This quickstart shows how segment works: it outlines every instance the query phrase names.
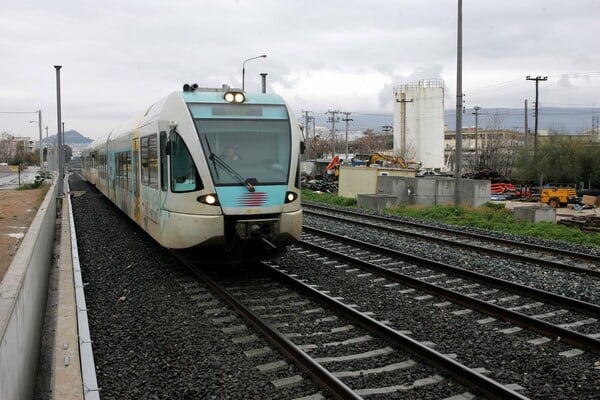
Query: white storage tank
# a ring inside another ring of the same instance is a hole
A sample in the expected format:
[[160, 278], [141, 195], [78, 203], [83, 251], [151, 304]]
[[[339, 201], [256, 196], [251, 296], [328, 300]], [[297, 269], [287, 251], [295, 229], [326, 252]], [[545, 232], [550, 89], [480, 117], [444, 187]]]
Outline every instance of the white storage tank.
[[409, 164], [416, 163], [422, 168], [443, 170], [444, 166], [444, 84], [443, 80], [419, 80], [418, 82], [404, 84], [394, 89], [395, 100], [393, 114], [393, 125], [394, 153], [403, 157]]

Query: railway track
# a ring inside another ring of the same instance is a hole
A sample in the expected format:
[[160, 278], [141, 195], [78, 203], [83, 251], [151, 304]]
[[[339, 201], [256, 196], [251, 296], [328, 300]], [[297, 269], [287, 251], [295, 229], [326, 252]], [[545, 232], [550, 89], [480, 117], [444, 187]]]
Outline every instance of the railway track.
[[600, 256], [588, 253], [571, 251], [533, 244], [526, 242], [467, 232], [454, 229], [412, 222], [396, 218], [377, 215], [370, 215], [354, 211], [328, 207], [310, 203], [312, 204], [304, 204], [304, 214], [309, 217], [326, 218], [337, 222], [358, 225], [364, 228], [372, 228], [400, 235], [408, 236], [413, 239], [433, 242], [475, 252], [499, 256], [519, 262], [533, 264], [546, 268], [577, 273], [600, 279]]
[[[254, 270], [251, 277], [239, 277], [223, 282], [188, 260], [182, 261], [197, 276], [225, 303], [266, 338], [333, 397], [343, 399], [357, 399], [369, 396], [384, 396], [388, 398], [420, 398], [422, 391], [432, 391], [442, 398], [456, 396], [464, 399], [473, 398], [474, 394], [464, 389], [463, 385], [475, 393], [482, 394], [491, 399], [522, 399], [527, 398], [512, 388], [519, 386], [504, 385], [486, 376], [482, 372], [467, 367], [455, 360], [456, 354], [442, 354], [409, 336], [410, 332], [398, 331], [375, 319], [368, 313], [358, 311], [355, 306], [346, 304], [342, 300], [301, 281], [274, 265], [262, 264]], [[286, 361], [276, 361], [257, 367], [266, 370], [284, 367]], [[291, 381], [303, 379], [297, 376], [286, 378]], [[322, 394], [318, 393], [309, 398], [324, 398]]]
[[[596, 338], [574, 330], [578, 328], [596, 333], [600, 332], [600, 306], [496, 278], [439, 262], [415, 256], [362, 241], [311, 228], [305, 227], [303, 240], [301, 246], [339, 260], [395, 282], [477, 311], [536, 332], [552, 340], [558, 338], [571, 345], [600, 355], [600, 341]], [[562, 323], [558, 324], [547, 323], [542, 319], [554, 317]], [[517, 306], [509, 306], [516, 301], [521, 303]], [[564, 323], [565, 319], [571, 319], [570, 323]]]
[[[286, 338], [358, 396], [371, 399], [396, 398], [437, 398], [468, 399], [484, 394], [477, 389], [490, 383], [489, 391], [502, 390], [484, 397], [552, 399], [564, 398], [587, 399], [600, 392], [600, 363], [597, 354], [566, 343], [562, 338], [549, 339], [515, 325], [364, 270], [360, 266], [299, 246], [293, 246], [286, 255], [276, 260], [278, 266], [229, 270], [235, 274], [207, 273], [224, 289]], [[84, 279], [100, 387], [104, 397], [213, 398], [260, 398], [317, 399], [334, 397], [336, 381], [295, 365], [284, 346], [268, 344], [266, 333], [248, 323], [212, 289], [185, 269], [173, 255], [160, 248], [94, 190], [79, 182], [75, 182], [85, 194], [73, 199]], [[506, 308], [521, 307], [523, 296], [504, 294], [447, 273], [418, 272], [429, 282], [446, 282], [446, 289], [469, 286], [461, 294], [481, 299], [498, 292], [496, 302]], [[564, 308], [567, 312], [541, 318], [549, 322], [583, 320], [586, 311]], [[429, 362], [416, 350], [409, 351], [410, 339], [451, 361]], [[477, 373], [492, 382], [478, 383], [444, 371], [449, 366]], [[338, 309], [338, 305], [368, 317], [366, 327]], [[398, 339], [377, 334], [372, 324], [388, 327], [388, 335], [401, 333]], [[538, 301], [543, 305], [530, 308], [545, 313], [563, 309]], [[387, 256], [362, 249], [371, 264]], [[409, 267], [405, 261], [397, 260], [389, 268], [407, 267], [404, 272], [417, 271], [419, 266]], [[304, 283], [305, 290], [296, 289], [286, 278]], [[312, 292], [321, 292], [331, 299], [318, 300]], [[594, 331], [594, 324], [583, 324], [581, 330]], [[322, 242], [319, 248], [335, 248], [339, 246]], [[340, 253], [351, 254], [351, 249], [339, 247]], [[352, 398], [350, 393], [340, 392], [344, 398]], [[307, 229], [305, 241], [311, 240]]]
[[[598, 326], [595, 320], [569, 311], [491, 289], [436, 273], [422, 276], [423, 280], [403, 278], [399, 280], [391, 274], [378, 275], [374, 270], [364, 267], [367, 262], [350, 262], [347, 258], [326, 254], [324, 250], [328, 245], [322, 242], [313, 247], [298, 246], [291, 251], [297, 254], [281, 266], [291, 274], [295, 274], [307, 284], [327, 288], [331, 296], [344, 298], [344, 302], [373, 315], [378, 320], [399, 331], [409, 331], [412, 339], [431, 343], [442, 354], [456, 354], [456, 360], [467, 367], [484, 370], [495, 380], [513, 385], [524, 395], [539, 399], [560, 398], [588, 398], [589, 394], [581, 394], [582, 386], [587, 390], [598, 390], [598, 385], [591, 382], [600, 380], [600, 364], [598, 360]], [[470, 290], [465, 294], [446, 293], [454, 291], [435, 288], [431, 292], [421, 288], [432, 275], [439, 275], [434, 280], [445, 282], [456, 287]], [[584, 326], [597, 334], [589, 335], [571, 329]], [[342, 247], [336, 253], [348, 256], [349, 249]], [[471, 300], [477, 296], [487, 297], [487, 302]], [[568, 320], [573, 327], [560, 326]], [[384, 256], [370, 255], [383, 261]], [[561, 330], [564, 336], [556, 336]], [[416, 270], [407, 265], [408, 270]]]

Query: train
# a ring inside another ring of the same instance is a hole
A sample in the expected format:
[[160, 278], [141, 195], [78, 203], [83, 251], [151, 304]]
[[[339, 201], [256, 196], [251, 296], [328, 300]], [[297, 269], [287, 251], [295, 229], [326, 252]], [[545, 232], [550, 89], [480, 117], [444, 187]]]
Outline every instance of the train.
[[302, 225], [300, 177], [300, 160], [304, 147], [301, 129], [291, 109], [279, 94], [251, 93], [225, 85], [215, 88], [203, 88], [196, 84], [184, 84], [183, 89], [169, 94], [105, 136], [91, 143], [81, 156], [81, 175], [162, 246], [173, 251], [189, 254], [207, 262], [231, 263], [250, 262], [282, 254], [288, 246], [300, 240]]

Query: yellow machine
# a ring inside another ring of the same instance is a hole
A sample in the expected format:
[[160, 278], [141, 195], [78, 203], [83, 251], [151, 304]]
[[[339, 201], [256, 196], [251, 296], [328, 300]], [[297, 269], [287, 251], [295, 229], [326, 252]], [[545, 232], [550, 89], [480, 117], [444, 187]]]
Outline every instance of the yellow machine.
[[402, 168], [408, 168], [408, 164], [402, 157], [398, 156], [385, 155], [380, 153], [373, 153], [370, 157], [367, 165], [371, 165], [375, 163], [382, 162], [388, 162], [394, 165], [398, 166]]
[[577, 196], [576, 189], [567, 187], [544, 187], [541, 192], [540, 199], [541, 202], [549, 205], [554, 208], [562, 207], [577, 200]]

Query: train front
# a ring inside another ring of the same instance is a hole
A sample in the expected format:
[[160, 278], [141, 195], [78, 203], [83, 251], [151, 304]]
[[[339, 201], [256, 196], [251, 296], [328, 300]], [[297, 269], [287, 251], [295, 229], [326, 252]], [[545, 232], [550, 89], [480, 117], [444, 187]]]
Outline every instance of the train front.
[[191, 90], [183, 94], [193, 120], [204, 155], [204, 162], [212, 180], [213, 192], [202, 196], [197, 200], [207, 205], [220, 208], [222, 215], [222, 247], [227, 260], [246, 261], [278, 254], [288, 246], [300, 239], [302, 224], [302, 213], [300, 203], [299, 162], [301, 133], [298, 126], [282, 98], [272, 94], [253, 94], [225, 89], [221, 92], [205, 93]]

